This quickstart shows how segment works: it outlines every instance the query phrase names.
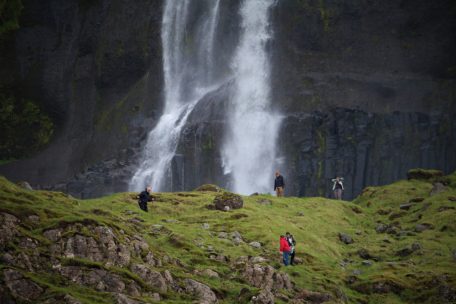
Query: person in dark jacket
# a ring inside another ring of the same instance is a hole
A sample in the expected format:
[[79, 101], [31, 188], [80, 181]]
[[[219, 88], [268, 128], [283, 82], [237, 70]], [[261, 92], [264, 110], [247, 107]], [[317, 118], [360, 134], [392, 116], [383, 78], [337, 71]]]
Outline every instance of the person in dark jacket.
[[279, 249], [283, 256], [283, 262], [285, 266], [288, 266], [289, 264], [289, 259], [290, 251], [291, 249], [285, 236], [281, 234], [280, 239], [280, 249]]
[[286, 232], [286, 238], [288, 243], [290, 247], [290, 265], [294, 265], [295, 249], [296, 242], [293, 236], [288, 232]]
[[274, 191], [276, 191], [277, 197], [282, 197], [284, 192], [285, 182], [284, 184], [284, 179], [282, 175], [281, 176], [278, 170], [275, 174], [276, 177], [274, 183]]
[[146, 212], [148, 212], [148, 207], [147, 205], [149, 201], [152, 201], [151, 193], [152, 191], [152, 189], [149, 185], [145, 190], [140, 193], [138, 198], [138, 202], [140, 209]]

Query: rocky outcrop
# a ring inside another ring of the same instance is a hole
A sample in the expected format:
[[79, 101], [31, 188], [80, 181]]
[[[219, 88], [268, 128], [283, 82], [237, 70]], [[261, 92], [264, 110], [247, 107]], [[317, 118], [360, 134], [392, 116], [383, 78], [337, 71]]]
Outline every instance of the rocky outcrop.
[[206, 285], [194, 280], [190, 279], [186, 279], [184, 280], [185, 288], [186, 292], [193, 295], [198, 298], [198, 303], [203, 304], [213, 304], [218, 303], [218, 300], [214, 292]]
[[248, 263], [245, 267], [243, 277], [248, 283], [255, 287], [267, 290], [274, 291], [278, 291], [282, 289], [291, 290], [292, 288], [292, 284], [290, 279], [288, 275], [284, 273], [278, 272], [271, 266], [263, 266], [259, 264], [252, 264]]
[[19, 271], [12, 269], [3, 269], [3, 275], [6, 286], [11, 293], [13, 297], [22, 300], [28, 301], [32, 301], [38, 298], [44, 291], [44, 289], [32, 281], [24, 277]]

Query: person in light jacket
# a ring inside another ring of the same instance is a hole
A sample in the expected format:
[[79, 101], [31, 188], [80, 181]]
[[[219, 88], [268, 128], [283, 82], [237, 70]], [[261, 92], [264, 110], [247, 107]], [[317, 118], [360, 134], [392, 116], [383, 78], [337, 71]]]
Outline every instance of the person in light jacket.
[[344, 190], [343, 181], [344, 179], [341, 177], [337, 177], [334, 179], [332, 179], [333, 184], [333, 188], [332, 189], [334, 192], [335, 199], [340, 200], [342, 199], [342, 194]]

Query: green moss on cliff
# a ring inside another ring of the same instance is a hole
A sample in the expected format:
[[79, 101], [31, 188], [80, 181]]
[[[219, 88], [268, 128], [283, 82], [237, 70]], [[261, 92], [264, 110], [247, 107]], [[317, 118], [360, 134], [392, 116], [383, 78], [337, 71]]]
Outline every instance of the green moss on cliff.
[[54, 130], [54, 124], [50, 117], [35, 103], [29, 100], [17, 100], [12, 96], [8, 96], [0, 95], [0, 126], [3, 136], [0, 146], [0, 159], [22, 158], [28, 156], [46, 146], [51, 140]]

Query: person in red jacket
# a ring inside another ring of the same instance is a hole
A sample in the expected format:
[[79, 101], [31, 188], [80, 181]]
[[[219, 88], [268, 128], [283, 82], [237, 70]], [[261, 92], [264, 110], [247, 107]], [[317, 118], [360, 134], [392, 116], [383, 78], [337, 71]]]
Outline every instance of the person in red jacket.
[[289, 264], [289, 257], [291, 249], [287, 240], [285, 236], [281, 234], [280, 239], [280, 251], [283, 255], [283, 262], [285, 266], [288, 266]]

